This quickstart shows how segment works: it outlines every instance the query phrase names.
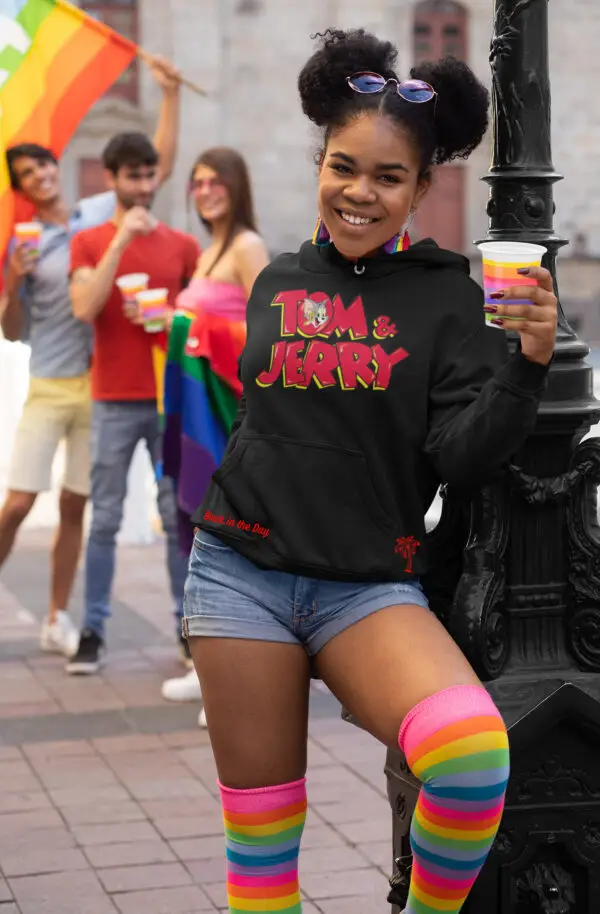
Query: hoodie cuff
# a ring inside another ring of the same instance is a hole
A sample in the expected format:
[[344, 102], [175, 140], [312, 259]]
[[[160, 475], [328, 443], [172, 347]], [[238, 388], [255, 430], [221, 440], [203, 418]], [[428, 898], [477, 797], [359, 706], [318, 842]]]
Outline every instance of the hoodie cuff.
[[500, 384], [527, 395], [539, 396], [544, 391], [549, 368], [552, 362], [546, 365], [531, 361], [518, 350], [509, 360], [498, 373], [496, 377]]

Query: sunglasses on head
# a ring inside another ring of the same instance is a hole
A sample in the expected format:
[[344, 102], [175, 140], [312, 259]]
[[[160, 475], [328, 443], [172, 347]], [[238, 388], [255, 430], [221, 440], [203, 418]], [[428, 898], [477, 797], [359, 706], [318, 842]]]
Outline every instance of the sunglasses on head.
[[431, 85], [421, 80], [413, 79], [400, 82], [395, 78], [388, 79], [377, 73], [368, 71], [355, 73], [347, 78], [347, 82], [351, 89], [360, 94], [375, 94], [383, 92], [390, 83], [395, 83], [397, 94], [404, 100], [411, 103], [423, 104], [437, 98], [437, 94]]
[[214, 191], [221, 190], [225, 187], [220, 178], [216, 177], [204, 179], [194, 179], [190, 182], [189, 191], [191, 194], [198, 193], [205, 191], [209, 192]]

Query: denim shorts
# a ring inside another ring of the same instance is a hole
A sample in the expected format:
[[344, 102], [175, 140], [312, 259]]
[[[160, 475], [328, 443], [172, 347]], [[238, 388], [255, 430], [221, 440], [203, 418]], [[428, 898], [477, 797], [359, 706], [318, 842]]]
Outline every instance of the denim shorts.
[[419, 582], [366, 583], [319, 580], [278, 571], [263, 570], [206, 531], [200, 529], [196, 534], [190, 558], [188, 576], [185, 589], [183, 632], [186, 637], [217, 637], [300, 644], [312, 658], [331, 640], [349, 627], [381, 609], [400, 604], [410, 604], [428, 608], [428, 602]]

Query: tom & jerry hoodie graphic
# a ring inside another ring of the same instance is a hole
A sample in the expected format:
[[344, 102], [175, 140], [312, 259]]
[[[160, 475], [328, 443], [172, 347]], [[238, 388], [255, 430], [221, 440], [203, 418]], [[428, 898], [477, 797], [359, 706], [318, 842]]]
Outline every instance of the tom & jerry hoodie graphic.
[[241, 364], [244, 395], [224, 459], [193, 521], [261, 567], [314, 577], [345, 581], [409, 580], [426, 569], [424, 518], [441, 480], [462, 487], [480, 486], [513, 456], [533, 429], [548, 370], [517, 353], [509, 359], [504, 332], [485, 327], [482, 289], [469, 278], [468, 260], [425, 241], [394, 255], [383, 254], [354, 263], [345, 260], [333, 247], [319, 248], [307, 242], [297, 254], [280, 256], [259, 275], [247, 308], [248, 337]]

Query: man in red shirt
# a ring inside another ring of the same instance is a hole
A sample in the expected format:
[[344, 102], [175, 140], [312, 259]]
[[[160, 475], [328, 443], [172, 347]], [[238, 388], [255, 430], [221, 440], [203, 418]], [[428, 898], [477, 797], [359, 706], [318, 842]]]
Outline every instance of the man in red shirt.
[[[80, 233], [73, 239], [71, 249], [71, 295], [74, 317], [94, 325], [94, 353], [92, 365], [92, 521], [86, 556], [85, 613], [78, 651], [66, 667], [72, 674], [91, 674], [98, 670], [104, 651], [105, 623], [110, 614], [110, 601], [115, 562], [115, 539], [121, 524], [130, 464], [139, 441], [144, 440], [154, 464], [159, 462], [161, 444], [153, 350], [161, 341], [159, 334], [146, 332], [136, 313], [124, 310], [122, 295], [115, 283], [118, 277], [133, 273], [149, 273], [149, 288], [167, 288], [170, 309], [194, 273], [200, 252], [196, 239], [162, 225], [150, 212], [158, 182], [158, 155], [145, 135], [132, 133], [115, 136], [103, 153], [103, 162], [110, 188], [115, 190], [117, 205], [112, 221]], [[177, 620], [181, 618], [187, 562], [178, 547], [176, 503], [171, 479], [158, 479], [158, 507], [167, 538], [167, 561]]]

